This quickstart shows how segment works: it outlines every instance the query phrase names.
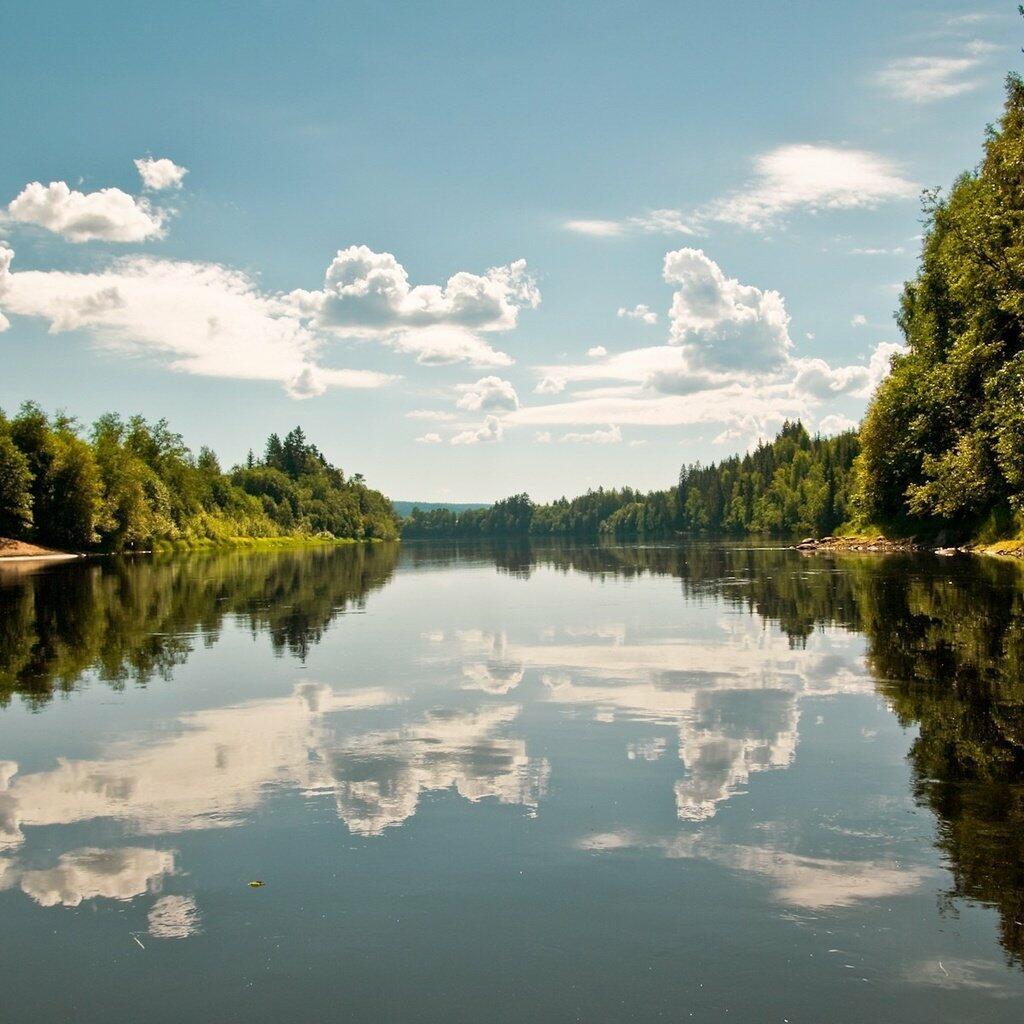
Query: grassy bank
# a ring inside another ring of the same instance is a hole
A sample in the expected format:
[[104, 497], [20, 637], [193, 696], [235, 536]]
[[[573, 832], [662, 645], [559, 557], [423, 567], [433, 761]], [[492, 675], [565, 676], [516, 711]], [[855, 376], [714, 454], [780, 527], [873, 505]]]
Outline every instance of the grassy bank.
[[385, 542], [377, 538], [360, 539], [295, 535], [283, 535], [267, 537], [231, 537], [160, 540], [153, 543], [151, 551], [159, 553], [183, 553], [187, 552], [244, 548], [249, 549], [264, 550], [286, 548], [328, 546], [340, 546], [370, 543], [376, 544]]

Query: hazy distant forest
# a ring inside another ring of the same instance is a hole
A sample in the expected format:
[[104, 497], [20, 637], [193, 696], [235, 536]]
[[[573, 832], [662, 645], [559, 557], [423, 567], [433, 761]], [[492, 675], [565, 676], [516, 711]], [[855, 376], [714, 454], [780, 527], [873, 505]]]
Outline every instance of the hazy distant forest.
[[716, 464], [684, 466], [674, 487], [645, 494], [628, 488], [591, 491], [577, 498], [536, 505], [523, 493], [476, 510], [415, 509], [401, 522], [388, 498], [366, 486], [360, 474], [345, 476], [296, 428], [283, 439], [271, 435], [261, 456], [225, 472], [207, 447], [195, 456], [165, 422], [104, 415], [87, 432], [62, 413], [51, 417], [29, 402], [10, 420], [0, 412], [0, 535], [73, 549], [129, 550], [164, 541], [194, 542], [293, 535], [369, 539], [530, 535], [625, 539], [685, 535], [824, 535], [842, 527], [896, 534], [937, 534], [991, 540], [1024, 533], [1024, 82], [1010, 75], [1001, 122], [988, 128], [981, 165], [959, 177], [948, 192], [925, 192], [925, 222], [919, 273], [904, 288], [897, 319], [907, 345], [871, 401], [860, 429], [828, 438], [812, 437], [800, 423], [786, 423], [775, 440]]

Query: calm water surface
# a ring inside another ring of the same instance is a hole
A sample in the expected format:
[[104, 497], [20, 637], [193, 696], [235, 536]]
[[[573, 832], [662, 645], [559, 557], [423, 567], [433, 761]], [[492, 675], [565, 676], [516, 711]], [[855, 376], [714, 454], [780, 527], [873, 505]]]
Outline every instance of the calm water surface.
[[1024, 1014], [1024, 581], [1018, 565], [936, 557], [803, 556], [791, 551], [707, 546], [454, 548], [409, 545], [0, 567], [0, 1021], [233, 1021], [560, 1022], [564, 1021], [1019, 1022]]

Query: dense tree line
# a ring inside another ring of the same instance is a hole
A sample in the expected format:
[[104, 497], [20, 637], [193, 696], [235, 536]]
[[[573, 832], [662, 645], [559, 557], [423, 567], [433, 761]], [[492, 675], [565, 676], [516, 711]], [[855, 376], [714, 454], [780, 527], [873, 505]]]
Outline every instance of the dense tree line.
[[73, 550], [132, 550], [161, 541], [223, 541], [231, 538], [294, 535], [365, 539], [397, 538], [397, 520], [389, 499], [367, 487], [359, 473], [346, 478], [296, 427], [283, 439], [271, 434], [263, 458], [250, 455], [246, 465], [223, 471], [214, 452], [204, 446], [195, 456], [163, 419], [152, 424], [138, 415], [126, 420], [114, 413], [101, 416], [86, 434], [74, 420], [62, 414], [49, 417], [35, 403], [26, 403], [12, 419], [0, 412], [0, 535]]
[[683, 466], [677, 487], [645, 493], [628, 488], [593, 490], [573, 499], [563, 498], [549, 504], [533, 504], [526, 494], [515, 495], [486, 508], [455, 512], [445, 509], [414, 509], [403, 525], [403, 536], [414, 538], [467, 538], [519, 536], [593, 538], [602, 535], [618, 539], [661, 538], [683, 535], [759, 535], [785, 537], [806, 533], [821, 535], [832, 532], [849, 517], [852, 467], [859, 449], [855, 431], [829, 438], [811, 437], [800, 422], [786, 423], [773, 442], [759, 444], [754, 451], [707, 466]]
[[982, 163], [976, 170], [963, 174], [946, 196], [935, 191], [926, 194], [926, 223], [919, 274], [905, 286], [898, 318], [909, 351], [894, 360], [892, 372], [877, 391], [862, 425], [856, 484], [856, 509], [861, 520], [899, 531], [924, 532], [947, 528], [958, 534], [995, 538], [1019, 532], [1024, 524], [1024, 81], [1013, 75], [1008, 79], [1006, 106], [998, 126], [989, 126]]

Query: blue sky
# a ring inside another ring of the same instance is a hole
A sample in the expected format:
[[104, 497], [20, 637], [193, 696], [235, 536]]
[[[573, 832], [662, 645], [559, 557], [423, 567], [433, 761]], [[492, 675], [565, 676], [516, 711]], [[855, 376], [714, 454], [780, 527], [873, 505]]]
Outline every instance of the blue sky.
[[211, 443], [227, 464], [298, 422], [333, 460], [399, 499], [488, 500], [525, 489], [540, 500], [602, 484], [664, 487], [684, 461], [713, 459], [746, 447], [793, 415], [826, 432], [858, 418], [899, 337], [892, 319], [900, 284], [915, 268], [921, 186], [944, 184], [978, 160], [984, 125], [998, 116], [1005, 72], [1019, 67], [1020, 22], [1014, 4], [871, 3], [306, 4], [50, 4], [42, 31], [38, 7], [4, 4], [5, 101], [0, 105], [0, 326], [0, 406], [11, 412], [26, 397], [90, 420], [107, 409], [167, 417], [191, 444]]

